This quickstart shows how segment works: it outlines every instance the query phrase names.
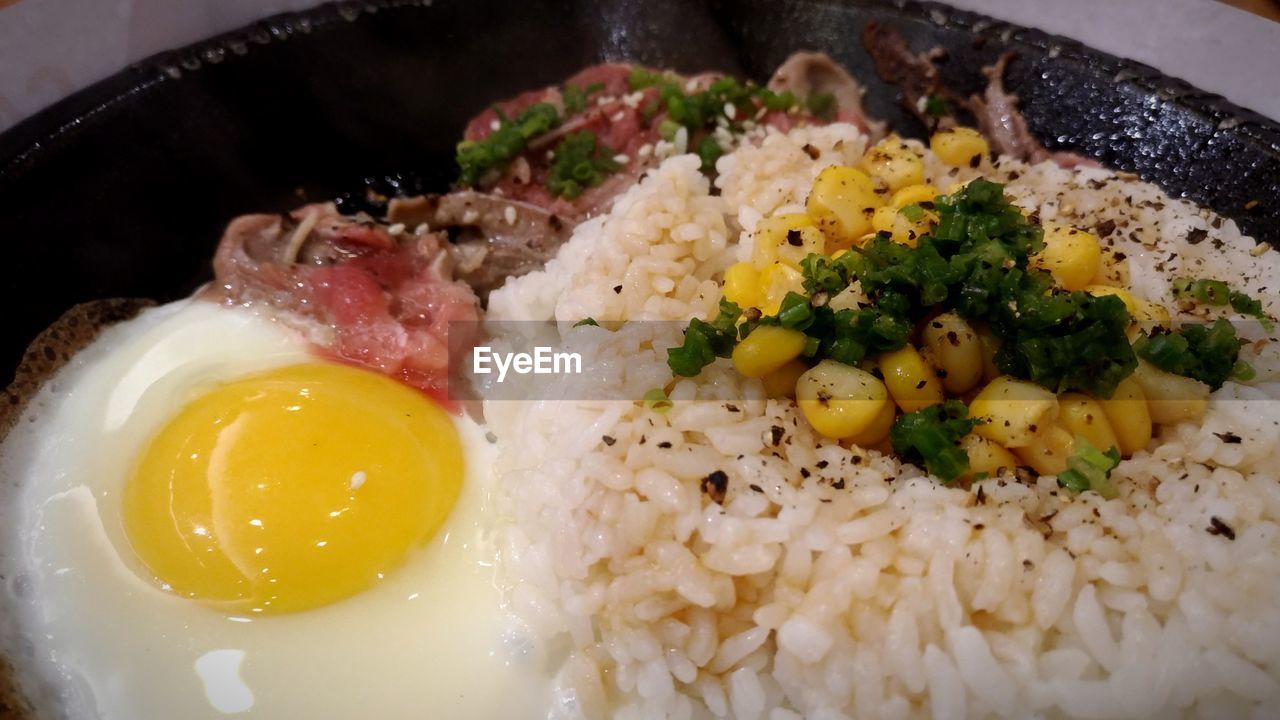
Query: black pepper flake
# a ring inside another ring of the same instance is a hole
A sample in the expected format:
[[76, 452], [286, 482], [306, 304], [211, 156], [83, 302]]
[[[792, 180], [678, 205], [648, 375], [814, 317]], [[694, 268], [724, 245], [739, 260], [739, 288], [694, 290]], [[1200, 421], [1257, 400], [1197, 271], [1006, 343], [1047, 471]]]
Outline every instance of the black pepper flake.
[[712, 501], [718, 504], [723, 503], [726, 495], [728, 476], [724, 471], [716, 470], [701, 480], [701, 489], [703, 493], [707, 494]]
[[985, 505], [987, 497], [983, 486], [979, 485], [976, 493], [975, 500], [975, 505]]
[[763, 491], [759, 485], [755, 484], [750, 484], [749, 487], [751, 490], [757, 493], [762, 493]]
[[983, 530], [985, 527], [985, 525], [981, 523], [976, 523], [978, 524], [974, 524], [974, 530], [979, 531]]
[[662, 449], [668, 449], [672, 447], [672, 443], [668, 441], [663, 441], [658, 443], [658, 447]]
[[788, 244], [794, 247], [799, 247], [803, 245], [803, 239], [801, 231], [798, 229], [789, 229], [786, 234], [786, 240]]
[[915, 386], [916, 390], [922, 389], [927, 383], [927, 379], [921, 379]]
[[621, 285], [617, 285], [613, 287], [613, 292], [614, 290], [615, 294], [620, 294], [622, 290], [623, 286]]
[[726, 403], [725, 407], [728, 411], [733, 412], [740, 412], [739, 407], [731, 403]]
[[1191, 245], [1196, 245], [1202, 242], [1206, 239], [1208, 234], [1206, 230], [1197, 228], [1189, 231], [1186, 237], [1186, 242]]
[[834, 480], [831, 484], [831, 487], [838, 490], [841, 490], [845, 488], [846, 484], [845, 480], [842, 478]]
[[821, 153], [817, 148], [810, 144], [805, 144], [802, 149], [811, 159], [816, 160], [820, 158]]
[[824, 469], [829, 466], [829, 462], [826, 460], [821, 460], [814, 464], [819, 469]]
[[982, 157], [981, 152], [971, 157], [969, 161], [969, 168], [976, 168], [980, 165]]
[[1223, 433], [1214, 433], [1221, 441], [1227, 444], [1239, 444], [1243, 441], [1241, 437], [1233, 432], [1228, 431]]
[[775, 446], [779, 445], [785, 435], [785, 429], [781, 426], [774, 425], [770, 428], [771, 438], [771, 444]]
[[1212, 535], [1218, 535], [1224, 537], [1230, 541], [1234, 541], [1236, 537], [1236, 533], [1232, 527], [1216, 516], [1210, 516], [1210, 526], [1205, 530]]
[[862, 464], [863, 460], [863, 456], [853, 456], [850, 462], [854, 465], [858, 465]]
[[602, 441], [608, 446], [613, 446], [616, 442], [616, 438], [608, 435], [602, 436]]
[[799, 471], [801, 476], [806, 479], [810, 477], [811, 473], [807, 468], [801, 467]]
[[1114, 231], [1116, 227], [1115, 221], [1108, 219], [1098, 224], [1095, 228], [1097, 235], [1102, 238], [1110, 236]]

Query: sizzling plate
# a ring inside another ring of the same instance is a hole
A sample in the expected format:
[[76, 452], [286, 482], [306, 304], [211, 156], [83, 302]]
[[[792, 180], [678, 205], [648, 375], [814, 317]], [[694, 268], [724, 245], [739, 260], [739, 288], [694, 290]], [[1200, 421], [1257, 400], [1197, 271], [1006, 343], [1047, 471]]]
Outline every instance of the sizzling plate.
[[182, 297], [209, 277], [209, 258], [224, 225], [236, 213], [283, 209], [359, 186], [364, 177], [404, 172], [426, 189], [442, 189], [453, 178], [452, 147], [468, 117], [495, 99], [561, 79], [582, 66], [603, 59], [628, 59], [689, 71], [712, 68], [762, 78], [793, 49], [820, 49], [832, 54], [867, 85], [867, 111], [910, 134], [921, 130], [895, 103], [895, 90], [876, 79], [859, 39], [863, 24], [872, 18], [898, 26], [917, 50], [940, 44], [950, 52], [943, 74], [954, 88], [976, 91], [981, 84], [977, 69], [1010, 47], [1020, 52], [1007, 77], [1007, 87], [1018, 93], [1032, 130], [1052, 148], [1071, 148], [1142, 176], [1237, 219], [1247, 233], [1280, 243], [1280, 125], [1148, 68], [1090, 50], [1077, 43], [939, 5], [875, 1], [663, 0], [438, 0], [434, 3], [385, 1], [330, 4], [304, 13], [282, 15], [191, 47], [153, 57], [70, 97], [0, 136], [0, 207], [9, 273], [0, 287], [0, 305], [7, 315], [0, 343], [0, 385], [5, 384], [25, 344], [72, 303], [108, 296]]

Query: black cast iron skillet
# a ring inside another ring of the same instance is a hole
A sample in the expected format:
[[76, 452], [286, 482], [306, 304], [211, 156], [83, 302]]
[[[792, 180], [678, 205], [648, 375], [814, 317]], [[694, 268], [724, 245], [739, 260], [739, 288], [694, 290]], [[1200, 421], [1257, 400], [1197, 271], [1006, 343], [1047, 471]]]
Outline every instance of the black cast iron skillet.
[[950, 51], [944, 72], [949, 85], [966, 92], [980, 89], [979, 68], [1010, 47], [1020, 54], [1008, 72], [1007, 87], [1019, 94], [1031, 129], [1051, 148], [1069, 148], [1142, 176], [1238, 220], [1247, 233], [1280, 243], [1280, 125], [1145, 67], [1085, 48], [1075, 42], [938, 5], [868, 0], [740, 0], [440, 0], [420, 2], [378, 0], [330, 4], [304, 13], [282, 15], [184, 49], [151, 57], [65, 100], [0, 136], [0, 220], [7, 270], [0, 286], [0, 386], [6, 384], [25, 344], [72, 303], [123, 295], [175, 300], [208, 278], [211, 253], [228, 218], [250, 211], [279, 210], [360, 187], [364, 179], [402, 173], [410, 190], [443, 189], [453, 177], [452, 149], [467, 118], [496, 99], [559, 80], [582, 66], [605, 59], [627, 59], [689, 71], [717, 69], [763, 79], [793, 49], [820, 49], [833, 55], [867, 85], [867, 111], [909, 135], [922, 131], [895, 103], [896, 90], [877, 80], [859, 39], [864, 22], [874, 19], [898, 27], [917, 50], [939, 45]]

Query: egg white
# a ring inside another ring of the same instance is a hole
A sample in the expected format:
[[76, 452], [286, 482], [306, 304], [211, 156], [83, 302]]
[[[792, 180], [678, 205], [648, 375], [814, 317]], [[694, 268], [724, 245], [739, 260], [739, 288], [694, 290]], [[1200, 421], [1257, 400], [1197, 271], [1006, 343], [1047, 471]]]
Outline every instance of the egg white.
[[503, 608], [502, 591], [494, 577], [493, 520], [485, 513], [494, 451], [482, 427], [466, 417], [456, 417], [467, 471], [459, 501], [436, 537], [375, 587], [349, 599], [319, 609], [278, 616], [236, 616], [166, 593], [142, 570], [129, 549], [121, 520], [120, 495], [129, 465], [145, 443], [183, 404], [218, 382], [283, 365], [312, 360], [299, 336], [249, 311], [186, 300], [149, 311], [107, 331], [42, 390], [0, 449], [0, 614], [8, 617], [0, 637], [0, 652], [20, 660], [30, 689], [47, 688], [46, 709], [74, 717], [131, 718], [305, 717], [310, 718], [545, 718], [552, 713], [552, 671], [533, 637]]

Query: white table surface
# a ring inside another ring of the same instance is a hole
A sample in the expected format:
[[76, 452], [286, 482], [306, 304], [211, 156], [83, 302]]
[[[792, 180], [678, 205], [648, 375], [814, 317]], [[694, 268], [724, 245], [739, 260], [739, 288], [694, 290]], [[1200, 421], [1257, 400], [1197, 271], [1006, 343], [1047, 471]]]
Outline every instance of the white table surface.
[[[277, 12], [299, 9], [316, 4], [316, 0], [18, 0], [7, 4], [0, 1], [0, 131], [62, 97], [116, 71], [128, 63], [169, 48], [181, 46]], [[952, 0], [951, 4], [1076, 39], [1109, 53], [1141, 61], [1273, 118], [1280, 118], [1280, 24], [1210, 0]]]

